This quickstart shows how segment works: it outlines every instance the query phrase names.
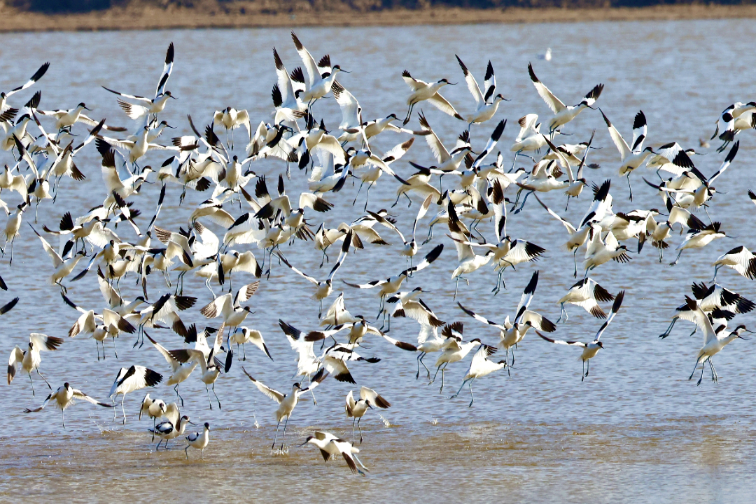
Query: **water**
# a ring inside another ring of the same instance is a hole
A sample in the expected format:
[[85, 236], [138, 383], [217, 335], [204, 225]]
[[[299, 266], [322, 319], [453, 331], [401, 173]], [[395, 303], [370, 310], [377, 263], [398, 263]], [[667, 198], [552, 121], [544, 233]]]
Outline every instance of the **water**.
[[[581, 384], [579, 350], [548, 345], [531, 332], [519, 349], [511, 378], [502, 372], [475, 382], [476, 404], [468, 409], [468, 396], [447, 400], [466, 372], [467, 362], [450, 366], [445, 393], [415, 378], [414, 356], [372, 339], [361, 354], [381, 357], [381, 363], [351, 365], [356, 387], [330, 379], [317, 391], [318, 406], [305, 399], [296, 409], [286, 436], [293, 445], [315, 428], [351, 436], [343, 408], [346, 392], [363, 384], [376, 389], [392, 403], [385, 425], [374, 411], [365, 416], [361, 459], [371, 470], [368, 478], [350, 478], [341, 461], [324, 465], [316, 449], [293, 447], [285, 458], [271, 455], [274, 403], [257, 391], [241, 372], [241, 365], [266, 384], [287, 392], [296, 360], [277, 324], [279, 317], [305, 331], [317, 326], [317, 303], [311, 300], [312, 285], [277, 264], [252, 301], [247, 325], [263, 332], [274, 363], [253, 347], [215, 387], [224, 407], [210, 411], [203, 386], [195, 376], [181, 385], [186, 412], [196, 423], [211, 422], [211, 443], [203, 462], [185, 461], [179, 450], [153, 454], [146, 422], [135, 419], [142, 392], [126, 397], [127, 424], [113, 423], [110, 411], [79, 404], [67, 411], [64, 431], [57, 410], [26, 416], [22, 410], [42, 402], [47, 388], [37, 378], [35, 398], [24, 375], [0, 389], [5, 450], [0, 458], [0, 492], [70, 500], [146, 500], [149, 489], [201, 492], [202, 500], [212, 497], [282, 499], [284, 489], [301, 500], [334, 495], [335, 476], [341, 501], [363, 496], [371, 500], [490, 500], [504, 496], [516, 501], [611, 502], [747, 501], [753, 489], [753, 342], [738, 341], [717, 357], [718, 386], [705, 379], [700, 388], [687, 380], [701, 341], [682, 323], [665, 342], [657, 339], [694, 281], [711, 281], [713, 259], [736, 245], [755, 246], [750, 240], [753, 139], [746, 131], [735, 164], [716, 182], [718, 193], [708, 213], [738, 240], [719, 240], [702, 250], [684, 253], [679, 266], [670, 267], [671, 250], [662, 265], [650, 246], [627, 265], [612, 263], [600, 267], [592, 276], [611, 292], [627, 289], [624, 306], [603, 339], [607, 348], [593, 362], [589, 378]], [[527, 62], [533, 61], [536, 74], [565, 102], [574, 103], [599, 81], [606, 85], [598, 104], [627, 138], [636, 111], [645, 111], [652, 146], [672, 141], [697, 148], [699, 138], [711, 136], [718, 113], [732, 102], [752, 99], [748, 52], [756, 35], [748, 21], [707, 21], [341, 29], [298, 29], [298, 35], [316, 57], [326, 52], [349, 73], [339, 79], [360, 101], [366, 119], [404, 113], [407, 90], [399, 75], [405, 68], [424, 81], [443, 77], [462, 83], [443, 94], [464, 113], [473, 107], [453, 54], [458, 54], [481, 81], [488, 58], [494, 63], [500, 91], [513, 102], [503, 103], [497, 116], [509, 121], [500, 147], [507, 150], [517, 132], [516, 119], [527, 113], [550, 114], [526, 76]], [[276, 45], [289, 71], [300, 64], [286, 29], [153, 32], [2, 34], [0, 90], [18, 86], [46, 59], [53, 63], [40, 85], [43, 108], [69, 108], [81, 101], [114, 124], [128, 124], [113, 97], [99, 85], [139, 94], [152, 93], [167, 43], [176, 43], [176, 65], [168, 87], [177, 96], [163, 116], [183, 134], [190, 132], [184, 115], [191, 113], [197, 125], [208, 123], [211, 112], [229, 105], [248, 109], [255, 122], [269, 119], [270, 91], [275, 79], [271, 50]], [[533, 270], [542, 271], [532, 308], [555, 321], [559, 314], [558, 300], [572, 283], [572, 255], [559, 248], [566, 239], [564, 228], [531, 199], [524, 213], [510, 218], [508, 233], [547, 248], [546, 258], [506, 273], [507, 290], [493, 298], [494, 275], [488, 266], [470, 276], [470, 286], [460, 284], [459, 302], [497, 321], [511, 315]], [[3, 318], [2, 349], [27, 345], [30, 331], [64, 336], [79, 315], [62, 303], [57, 288], [46, 284], [52, 265], [28, 225], [34, 216], [27, 212], [11, 269], [4, 260], [0, 272], [10, 288], [0, 302], [20, 295], [21, 303]], [[97, 362], [93, 341], [80, 337], [43, 356], [42, 371], [55, 387], [66, 381], [103, 401], [119, 367], [140, 363], [167, 374], [168, 365], [154, 348], [131, 349], [133, 337], [119, 339], [117, 361], [108, 342], [106, 361]], [[663, 205], [639, 176], [656, 177], [644, 168], [633, 175], [635, 202], [628, 202], [626, 182], [617, 176], [618, 156], [598, 112], [586, 111], [567, 127], [575, 143], [598, 131], [590, 159], [603, 167], [586, 175], [595, 183], [611, 176], [616, 212]], [[404, 284], [429, 291], [423, 298], [443, 320], [463, 320], [466, 336], [494, 344], [498, 333], [463, 315], [452, 301], [456, 256], [444, 229], [437, 227], [434, 242], [447, 245], [440, 261]], [[44, 201], [36, 228], [54, 227], [65, 210], [78, 215], [105, 199], [96, 152], [90, 147], [76, 164], [89, 177], [80, 185], [65, 179], [56, 206]], [[369, 246], [348, 259], [336, 278], [361, 283], [400, 272], [404, 264], [391, 231], [380, 229], [392, 247]], [[357, 217], [364, 195], [351, 207], [357, 188], [348, 184], [339, 195], [326, 197], [337, 205], [331, 213], [309, 217], [330, 227]], [[178, 208], [179, 187], [171, 186], [158, 225], [172, 230], [186, 223], [191, 207], [209, 194], [193, 194]], [[570, 322], [559, 327], [556, 337], [590, 341], [601, 323], [577, 307], [568, 307]], [[282, 248], [291, 263], [319, 279], [328, 275], [311, 243]], [[85, 308], [102, 308], [94, 274], [69, 286], [69, 297]], [[379, 308], [374, 292], [352, 290], [341, 282], [350, 312], [372, 318]], [[450, 145], [463, 126], [429, 106], [420, 106], [444, 142]], [[543, 201], [573, 222], [583, 215], [590, 199], [587, 192], [564, 213], [564, 195], [546, 194]], [[183, 320], [206, 324], [198, 310], [211, 298], [199, 279], [187, 277], [187, 293], [200, 298]], [[371, 209], [390, 206], [396, 184], [384, 178], [371, 193]], [[154, 185], [133, 199], [145, 226], [153, 211], [158, 189]], [[723, 269], [719, 282], [753, 299], [751, 282]], [[315, 111], [333, 129], [341, 119], [336, 103], [329, 99], [316, 104]], [[393, 320], [391, 335], [413, 342], [418, 326], [410, 320]], [[252, 166], [258, 174], [268, 174], [272, 190], [284, 164], [265, 161]], [[433, 161], [420, 137], [405, 158], [426, 165]], [[704, 174], [714, 173], [723, 157], [714, 153], [693, 159]], [[393, 210], [406, 234], [418, 207], [406, 211], [406, 199]], [[481, 149], [494, 122], [473, 128], [473, 148]], [[150, 334], [169, 348], [183, 345], [172, 332], [155, 330]], [[373, 147], [385, 151], [406, 137], [385, 132]], [[296, 195], [306, 187], [303, 174], [294, 173], [286, 191]], [[122, 294], [130, 300], [140, 293], [131, 278], [122, 282]], [[158, 275], [150, 278], [150, 298], [167, 289]], [[160, 385], [151, 395], [172, 400], [172, 389]], [[166, 153], [150, 153], [145, 164], [160, 166]], [[535, 58], [547, 46], [554, 48], [550, 64]], [[403, 160], [394, 166], [403, 177], [413, 173]], [[130, 229], [118, 228], [123, 239], [133, 239]], [[3, 200], [17, 205], [17, 194], [5, 194]], [[490, 222], [479, 228], [491, 237]], [[424, 236], [429, 217], [417, 229]], [[753, 324], [747, 314], [736, 321]]]

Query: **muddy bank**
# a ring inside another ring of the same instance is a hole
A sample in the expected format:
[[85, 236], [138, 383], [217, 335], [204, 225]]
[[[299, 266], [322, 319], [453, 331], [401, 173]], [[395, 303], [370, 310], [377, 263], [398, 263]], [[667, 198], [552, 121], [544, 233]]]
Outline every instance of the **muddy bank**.
[[179, 28], [227, 28], [260, 27], [403, 25], [444, 24], [569, 22], [592, 21], [609, 21], [747, 18], [756, 18], [756, 5], [723, 6], [719, 5], [669, 5], [640, 8], [562, 9], [551, 8], [537, 9], [512, 8], [508, 9], [470, 9], [439, 7], [413, 10], [397, 9], [361, 12], [349, 9], [308, 11], [303, 8], [285, 12], [268, 9], [252, 10], [247, 3], [247, 7], [191, 9], [171, 7], [164, 9], [148, 6], [131, 6], [81, 14], [47, 15], [18, 11], [8, 7], [0, 8], [0, 32], [25, 31], [72, 31], [170, 29]]

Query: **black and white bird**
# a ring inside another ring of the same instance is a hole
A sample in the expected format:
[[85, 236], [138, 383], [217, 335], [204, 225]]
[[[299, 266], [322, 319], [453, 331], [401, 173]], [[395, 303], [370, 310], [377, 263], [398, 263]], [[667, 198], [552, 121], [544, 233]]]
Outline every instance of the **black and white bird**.
[[467, 86], [475, 101], [475, 111], [469, 116], [465, 120], [469, 125], [486, 122], [494, 116], [498, 108], [499, 103], [506, 99], [500, 94], [494, 94], [496, 90], [496, 80], [493, 67], [489, 60], [484, 79], [484, 92], [482, 92], [475, 78], [458, 56], [456, 56], [458, 62], [464, 74]]
[[[115, 405], [115, 399], [118, 395], [122, 395], [122, 402], [123, 424], [125, 424], [126, 418], [124, 406], [125, 395], [132, 392], [148, 387], [153, 387], [159, 384], [163, 379], [163, 375], [143, 366], [132, 365], [130, 368], [120, 368], [115, 380], [110, 390], [109, 396]], [[115, 418], [115, 409], [114, 411], [114, 420]]]
[[391, 408], [391, 404], [374, 390], [364, 386], [360, 390], [360, 399], [355, 401], [352, 390], [346, 395], [346, 401], [345, 410], [348, 418], [353, 418], [352, 438], [354, 441], [354, 433], [355, 421], [360, 433], [360, 444], [363, 440], [363, 434], [361, 430], [360, 424], [362, 417], [366, 414], [368, 409], [375, 407], [383, 409]]
[[472, 384], [475, 379], [486, 376], [507, 366], [507, 360], [495, 362], [488, 358], [497, 351], [497, 347], [482, 344], [474, 355], [469, 368], [458, 391], [449, 398], [455, 398], [458, 396], [465, 384], [469, 384], [469, 389], [471, 397], [471, 401], [468, 406], [471, 408], [474, 402], [474, 397], [472, 389]]
[[4, 122], [12, 119], [18, 111], [18, 109], [11, 108], [11, 106], [7, 103], [7, 99], [18, 92], [27, 89], [44, 76], [50, 65], [50, 63], [46, 62], [33, 74], [31, 78], [22, 85], [12, 89], [12, 90], [5, 92], [0, 92], [0, 116]]
[[614, 300], [615, 296], [611, 294], [594, 280], [590, 278], [585, 278], [572, 285], [567, 293], [558, 301], [560, 304], [560, 316], [556, 323], [559, 323], [563, 316], [566, 322], [569, 318], [564, 307], [565, 304], [574, 304], [583, 308], [593, 316], [600, 319], [606, 319], [606, 314], [597, 303], [602, 302], [609, 302]]
[[315, 292], [312, 297], [319, 301], [319, 309], [318, 318], [322, 317], [323, 300], [327, 298], [333, 291], [333, 280], [336, 273], [343, 264], [348, 254], [352, 241], [353, 232], [350, 230], [347, 234], [343, 242], [339, 258], [332, 268], [326, 280], [320, 281], [304, 273], [290, 264], [280, 253], [279, 257], [286, 266], [296, 273], [315, 285], [317, 287]]
[[585, 96], [577, 105], [571, 106], [567, 106], [552, 93], [538, 78], [535, 74], [531, 65], [529, 62], [528, 69], [530, 78], [540, 96], [555, 115], [549, 122], [549, 136], [552, 136], [557, 129], [573, 120], [586, 108], [594, 108], [593, 106], [600, 96], [604, 86], [603, 84], [598, 84], [590, 91]]
[[618, 172], [622, 176], [626, 176], [630, 193], [630, 199], [632, 202], [632, 188], [630, 182], [630, 174], [637, 168], [650, 156], [654, 154], [652, 147], [642, 148], [647, 135], [647, 129], [646, 118], [643, 112], [639, 111], [634, 118], [633, 127], [633, 135], [632, 146], [628, 145], [614, 125], [609, 120], [601, 110], [602, 116], [606, 124], [613, 142], [620, 153], [621, 159], [621, 165]]
[[321, 454], [325, 462], [329, 462], [332, 458], [342, 456], [350, 469], [353, 473], [358, 473], [364, 476], [365, 474], [357, 466], [358, 463], [366, 472], [368, 470], [359, 459], [356, 454], [359, 453], [359, 449], [355, 447], [348, 441], [341, 439], [330, 433], [326, 432], [316, 431], [314, 435], [308, 436], [302, 446], [306, 444], [311, 444], [319, 448]]
[[243, 368], [242, 368], [247, 377], [253, 382], [260, 392], [277, 402], [279, 406], [275, 413], [277, 424], [276, 434], [271, 449], [275, 447], [280, 422], [285, 419], [282, 443], [280, 449], [283, 450], [287, 425], [290, 417], [299, 400], [299, 397], [306, 392], [315, 388], [328, 377], [328, 373], [322, 368], [311, 380], [309, 387], [303, 389], [299, 383], [294, 383], [290, 394], [285, 394], [272, 389], [254, 378]]
[[68, 382], [66, 382], [54, 392], [48, 395], [42, 405], [36, 408], [28, 408], [23, 411], [27, 413], [41, 412], [50, 401], [54, 401], [54, 405], [61, 409], [63, 421], [63, 426], [65, 429], [65, 410], [74, 403], [76, 399], [85, 401], [95, 405], [110, 408], [114, 407], [114, 405], [100, 402], [77, 389], [72, 388]]
[[24, 351], [19, 346], [15, 346], [11, 353], [8, 363], [7, 373], [9, 386], [14, 378], [19, 367], [29, 376], [33, 394], [34, 396], [34, 390], [33, 381], [31, 377], [32, 372], [36, 371], [39, 376], [44, 380], [50, 389], [52, 388], [46, 378], [40, 373], [39, 368], [41, 364], [41, 351], [55, 351], [64, 343], [64, 339], [39, 333], [31, 333], [29, 339], [28, 349]]
[[612, 321], [620, 308], [624, 298], [625, 291], [620, 291], [615, 298], [610, 315], [600, 328], [593, 341], [589, 343], [585, 343], [577, 341], [567, 341], [551, 339], [536, 331], [539, 336], [548, 342], [557, 344], [581, 347], [583, 349], [580, 358], [583, 364], [583, 368], [581, 381], [589, 375], [590, 359], [596, 356], [599, 350], [604, 348], [600, 338], [605, 330]]
[[188, 451], [189, 447], [201, 450], [201, 458], [203, 460], [204, 450], [209, 443], [209, 432], [210, 428], [208, 422], [205, 422], [203, 427], [204, 427], [202, 432], [195, 432], [185, 437], [188, 443], [185, 449], [186, 460], [188, 457]]
[[411, 94], [407, 99], [408, 111], [403, 123], [405, 126], [410, 120], [412, 112], [416, 104], [426, 100], [442, 112], [455, 118], [464, 121], [464, 119], [455, 109], [439, 92], [441, 88], [447, 85], [454, 85], [444, 78], [432, 83], [425, 82], [412, 77], [408, 70], [404, 70], [402, 76], [405, 82], [411, 88]]
[[714, 263], [715, 268], [714, 275], [712, 282], [716, 282], [717, 274], [721, 267], [726, 266], [735, 270], [738, 274], [751, 280], [756, 279], [756, 255], [742, 245], [732, 249], [718, 257]]
[[[146, 414], [149, 418], [153, 419], [153, 430], [156, 426], [156, 421], [166, 413], [167, 405], [162, 399], [152, 399], [149, 393], [145, 395], [145, 396], [142, 402], [139, 415], [139, 420], [141, 420], [143, 414]], [[153, 440], [154, 442], [154, 435]]]

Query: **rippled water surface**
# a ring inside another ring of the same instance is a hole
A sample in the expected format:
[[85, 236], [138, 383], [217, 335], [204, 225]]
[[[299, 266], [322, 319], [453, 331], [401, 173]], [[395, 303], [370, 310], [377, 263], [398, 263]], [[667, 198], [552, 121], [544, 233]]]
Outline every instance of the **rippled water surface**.
[[[212, 426], [212, 439], [203, 462], [185, 460], [175, 441], [173, 451], [153, 453], [146, 422], [135, 419], [142, 392], [126, 396], [127, 424], [113, 423], [110, 411], [81, 404], [68, 410], [66, 431], [56, 410], [26, 416], [21, 410], [41, 403], [47, 388], [37, 379], [34, 398], [25, 374], [0, 390], [3, 418], [0, 493], [5, 496], [39, 496], [46, 500], [148, 500], [152, 492], [193, 501], [216, 499], [371, 500], [610, 502], [748, 502], [754, 489], [753, 436], [754, 342], [737, 340], [716, 358], [720, 384], [705, 379], [700, 387], [687, 380], [701, 340], [681, 324], [665, 342], [657, 339], [694, 281], [710, 281], [715, 257], [740, 243], [753, 249], [753, 210], [746, 193], [753, 185], [754, 134], [745, 132], [736, 162], [717, 182], [718, 193], [709, 212], [737, 240], [719, 240], [702, 250], [685, 253], [678, 267], [660, 264], [650, 246], [626, 265], [611, 263], [600, 267], [592, 276], [610, 291], [627, 290], [624, 307], [602, 340], [607, 348], [593, 361], [590, 377], [581, 383], [579, 349], [550, 346], [531, 333], [520, 346], [511, 377], [501, 372], [477, 381], [475, 407], [415, 378], [415, 357], [373, 339], [361, 353], [383, 359], [377, 364], [356, 363], [351, 368], [357, 382], [376, 389], [393, 403], [383, 422], [374, 411], [365, 416], [361, 459], [371, 469], [368, 478], [350, 478], [341, 461], [325, 465], [315, 449], [293, 447], [285, 457], [270, 455], [275, 405], [242, 376], [241, 366], [275, 389], [289, 390], [296, 360], [277, 324], [281, 318], [305, 331], [317, 327], [317, 307], [310, 284], [277, 263], [253, 299], [248, 325], [262, 331], [275, 362], [252, 348], [215, 387], [224, 407], [210, 411], [202, 384], [195, 375], [181, 386], [186, 415]], [[705, 21], [342, 29], [300, 29], [297, 33], [314, 55], [326, 54], [351, 73], [339, 79], [360, 101], [366, 118], [404, 113], [407, 90], [399, 75], [405, 68], [424, 81], [445, 77], [463, 84], [444, 93], [463, 112], [473, 107], [454, 56], [456, 52], [481, 81], [487, 60], [495, 66], [499, 90], [510, 99], [496, 115], [509, 121], [501, 146], [507, 150], [517, 133], [516, 119], [527, 113], [550, 114], [527, 78], [527, 62], [533, 61], [538, 75], [564, 102], [573, 103], [599, 81], [607, 85], [598, 103], [627, 138], [635, 112], [645, 111], [651, 145], [675, 141], [698, 148], [698, 139], [711, 136], [718, 113], [732, 102], [753, 100], [751, 52], [756, 35], [751, 22]], [[229, 105], [249, 111], [254, 123], [270, 119], [270, 91], [275, 78], [271, 49], [276, 46], [290, 71], [300, 63], [286, 29], [157, 32], [4, 34], [0, 36], [0, 90], [20, 85], [45, 59], [53, 63], [40, 85], [43, 108], [69, 108], [84, 100], [96, 116], [121, 125], [129, 122], [101, 85], [138, 94], [152, 93], [168, 42], [176, 43], [176, 65], [168, 87], [177, 96], [163, 116], [183, 134], [190, 133], [185, 114], [206, 125], [212, 112]], [[559, 314], [558, 300], [572, 283], [572, 256], [559, 247], [566, 239], [565, 229], [531, 199], [524, 213], [510, 218], [508, 233], [547, 248], [545, 259], [506, 273], [507, 290], [493, 298], [494, 273], [486, 266], [460, 285], [459, 301], [496, 321], [513, 314], [523, 288], [536, 268], [542, 272], [532, 308], [555, 321]], [[52, 264], [26, 224], [15, 244], [13, 268], [3, 259], [0, 272], [10, 288], [0, 302], [20, 295], [21, 303], [1, 320], [0, 347], [6, 356], [14, 345], [26, 346], [31, 331], [64, 337], [78, 316], [46, 281]], [[82, 337], [67, 341], [58, 352], [43, 354], [42, 369], [55, 388], [65, 381], [104, 401], [119, 367], [137, 363], [168, 373], [167, 363], [149, 344], [133, 350], [131, 336], [117, 340], [118, 361], [108, 343], [108, 359], [98, 363], [93, 342]], [[644, 168], [634, 175], [635, 202], [628, 202], [626, 183], [616, 175], [620, 161], [599, 113], [587, 110], [565, 129], [581, 142], [597, 129], [591, 161], [603, 167], [586, 175], [595, 182], [612, 177], [615, 212], [662, 206], [662, 201], [638, 176], [656, 177]], [[498, 334], [462, 314], [452, 299], [456, 255], [444, 229], [437, 227], [434, 242], [447, 246], [439, 261], [404, 284], [429, 291], [423, 298], [443, 320], [464, 320], [465, 336], [496, 344]], [[318, 406], [306, 399], [296, 409], [286, 437], [295, 444], [315, 428], [351, 435], [342, 404], [350, 386], [330, 379], [318, 390]], [[36, 227], [55, 226], [65, 210], [79, 215], [105, 198], [96, 151], [89, 147], [77, 164], [88, 177], [83, 184], [65, 180], [56, 204], [42, 203]], [[358, 283], [395, 274], [404, 267], [396, 237], [381, 229], [391, 247], [369, 247], [349, 257], [336, 278]], [[310, 215], [316, 226], [323, 217], [330, 228], [360, 216], [362, 194], [353, 208], [357, 187], [349, 183], [340, 194], [326, 197], [337, 206], [329, 214]], [[171, 185], [158, 225], [174, 230], [186, 224], [191, 207], [208, 195], [191, 194], [179, 208], [180, 187]], [[320, 279], [328, 275], [311, 243], [298, 242], [282, 251], [294, 265]], [[601, 323], [572, 306], [568, 323], [559, 326], [557, 337], [590, 341]], [[379, 301], [372, 291], [355, 291], [337, 281], [352, 314], [376, 315]], [[69, 287], [69, 296], [80, 305], [99, 310], [103, 303], [93, 274]], [[464, 126], [428, 106], [421, 107], [444, 142], [451, 144]], [[587, 192], [565, 212], [562, 193], [545, 194], [544, 201], [575, 222], [590, 204]], [[200, 278], [187, 279], [187, 293], [200, 299], [184, 320], [206, 324], [198, 309], [211, 299]], [[396, 183], [384, 177], [370, 195], [374, 211], [392, 204]], [[159, 186], [149, 186], [133, 201], [146, 214], [139, 222], [145, 227], [154, 208]], [[751, 282], [723, 269], [719, 282], [751, 298], [756, 296]], [[330, 99], [315, 104], [315, 113], [334, 129], [341, 119], [336, 103]], [[396, 319], [390, 334], [407, 342], [416, 339], [417, 325], [410, 320]], [[404, 232], [410, 229], [418, 205], [406, 209], [406, 200], [393, 209]], [[421, 137], [405, 158], [426, 165], [433, 161]], [[704, 174], [714, 173], [723, 157], [715, 153], [693, 159]], [[482, 149], [494, 123], [473, 127], [473, 149]], [[252, 166], [274, 181], [284, 163], [267, 161]], [[457, 388], [468, 365], [450, 365], [447, 390]], [[172, 332], [155, 330], [152, 335], [169, 348], [183, 345]], [[289, 195], [306, 189], [305, 175], [297, 172], [286, 185]], [[386, 132], [373, 147], [385, 151], [405, 137]], [[129, 300], [139, 294], [132, 276], [120, 284]], [[151, 299], [167, 288], [158, 276], [149, 278]], [[163, 385], [150, 393], [171, 400], [174, 391]], [[146, 163], [159, 167], [166, 153], [149, 154]], [[549, 45], [554, 51], [551, 63], [535, 59]], [[405, 178], [413, 172], [404, 160], [393, 166]], [[492, 224], [482, 223], [479, 230], [491, 238]], [[5, 194], [2, 199], [16, 205], [17, 193]], [[745, 314], [737, 320], [750, 326], [754, 317]], [[417, 227], [420, 235], [427, 233], [428, 218]], [[132, 239], [131, 230], [118, 228], [122, 237]], [[30, 92], [13, 97], [21, 105]], [[236, 217], [247, 209], [228, 208]], [[13, 162], [7, 151], [0, 162]]]

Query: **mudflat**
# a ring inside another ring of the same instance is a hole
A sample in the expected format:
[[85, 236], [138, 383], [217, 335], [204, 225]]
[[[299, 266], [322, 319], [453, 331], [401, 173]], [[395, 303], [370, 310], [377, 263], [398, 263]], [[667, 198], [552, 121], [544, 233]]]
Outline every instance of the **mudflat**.
[[756, 18], [756, 5], [663, 5], [639, 8], [599, 8], [585, 9], [563, 8], [538, 8], [474, 9], [435, 6], [422, 9], [390, 9], [359, 11], [345, 5], [343, 9], [307, 10], [299, 6], [295, 9], [250, 8], [248, 3], [239, 2], [221, 6], [216, 5], [194, 8], [159, 7], [132, 5], [88, 13], [50, 15], [20, 11], [7, 7], [0, 7], [0, 32], [31, 31], [149, 30], [156, 29], [327, 26], [379, 26], [508, 23], [578, 22], [595, 21], [637, 21], [700, 19]]

